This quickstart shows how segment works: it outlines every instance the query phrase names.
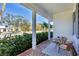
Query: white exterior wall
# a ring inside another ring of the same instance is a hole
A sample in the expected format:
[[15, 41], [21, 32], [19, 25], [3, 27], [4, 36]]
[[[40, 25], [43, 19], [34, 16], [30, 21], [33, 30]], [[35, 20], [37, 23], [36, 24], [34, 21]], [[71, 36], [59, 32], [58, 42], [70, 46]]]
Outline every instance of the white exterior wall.
[[54, 15], [53, 14], [53, 19], [54, 25], [53, 23], [54, 27], [53, 34], [53, 38], [57, 37], [58, 36], [65, 36], [70, 39], [72, 37], [73, 31], [73, 11], [63, 11], [65, 12], [58, 13]]

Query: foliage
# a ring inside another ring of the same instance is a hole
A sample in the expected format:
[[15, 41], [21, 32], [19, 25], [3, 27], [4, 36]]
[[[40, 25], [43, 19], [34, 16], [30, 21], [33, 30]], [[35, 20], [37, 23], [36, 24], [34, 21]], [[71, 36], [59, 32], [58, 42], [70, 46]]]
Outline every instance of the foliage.
[[48, 24], [45, 22], [43, 22], [44, 27], [47, 29], [48, 28]]
[[37, 22], [36, 27], [36, 31], [41, 31], [42, 29], [41, 24], [38, 24]]
[[44, 21], [41, 25], [42, 29], [43, 27], [43, 33], [45, 30], [46, 32], [48, 28], [48, 24], [45, 22]]
[[30, 30], [30, 23], [24, 20], [22, 20], [24, 21], [20, 23], [20, 27], [21, 31], [25, 32]]
[[37, 39], [37, 44], [42, 43], [40, 42], [44, 41], [48, 39], [48, 33], [47, 32], [43, 32], [41, 33], [37, 33], [36, 37]]
[[[0, 55], [3, 56], [7, 56], [5, 55], [12, 56], [17, 55], [28, 49], [32, 47], [32, 34], [28, 34], [24, 33], [25, 34], [21, 35], [12, 36], [3, 40], [0, 40]], [[37, 44], [38, 44], [48, 39], [48, 35], [47, 34], [49, 33], [45, 32], [43, 33], [39, 33], [35, 34], [37, 35], [36, 39], [37, 37]]]
[[7, 13], [5, 17], [4, 17], [2, 21], [0, 21], [1, 24], [3, 24], [3, 23], [8, 26], [10, 27], [11, 25], [13, 29], [14, 27], [16, 31], [19, 31], [20, 29], [25, 32], [26, 30], [27, 32], [30, 28], [30, 24], [29, 21], [22, 16], [14, 15], [13, 15], [9, 13]]

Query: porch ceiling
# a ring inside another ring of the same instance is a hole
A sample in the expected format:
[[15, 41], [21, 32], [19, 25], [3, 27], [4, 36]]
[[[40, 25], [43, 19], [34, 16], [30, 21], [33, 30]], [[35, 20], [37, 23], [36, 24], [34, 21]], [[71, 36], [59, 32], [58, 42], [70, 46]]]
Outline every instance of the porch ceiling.
[[35, 3], [37, 4], [33, 4], [37, 6], [49, 14], [53, 15], [52, 14], [53, 12], [53, 14], [61, 12], [65, 10], [71, 10], [69, 9], [73, 8], [73, 4], [71, 3]]
[[35, 10], [40, 14], [44, 16], [49, 19], [52, 19], [53, 18], [53, 14], [54, 14], [64, 11], [69, 10], [73, 10], [74, 9], [74, 5], [76, 4], [72, 3], [32, 3], [28, 4], [30, 3], [26, 4], [28, 3], [22, 5], [27, 6], [29, 6], [31, 9]]

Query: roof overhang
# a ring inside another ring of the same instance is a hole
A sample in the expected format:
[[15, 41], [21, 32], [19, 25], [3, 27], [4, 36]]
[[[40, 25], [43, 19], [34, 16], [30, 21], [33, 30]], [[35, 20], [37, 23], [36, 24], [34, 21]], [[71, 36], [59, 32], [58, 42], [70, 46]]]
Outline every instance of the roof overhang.
[[76, 4], [74, 3], [22, 3], [22, 5], [36, 11], [37, 13], [45, 17], [50, 20], [54, 19], [53, 18], [53, 15], [61, 12], [70, 10], [74, 12], [76, 8]]
[[26, 7], [36, 11], [38, 14], [43, 16], [48, 19], [52, 20], [52, 16], [51, 18], [49, 14], [46, 14], [48, 13], [42, 10], [42, 9], [37, 6], [33, 5], [35, 4], [29, 3], [22, 3], [22, 5]]

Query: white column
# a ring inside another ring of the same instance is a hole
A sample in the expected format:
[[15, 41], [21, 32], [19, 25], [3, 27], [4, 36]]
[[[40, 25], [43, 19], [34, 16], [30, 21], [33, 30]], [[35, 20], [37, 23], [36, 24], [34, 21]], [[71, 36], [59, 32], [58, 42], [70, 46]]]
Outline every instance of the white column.
[[48, 20], [48, 40], [50, 40], [50, 20]]
[[34, 10], [32, 13], [32, 49], [36, 49], [36, 12]]

